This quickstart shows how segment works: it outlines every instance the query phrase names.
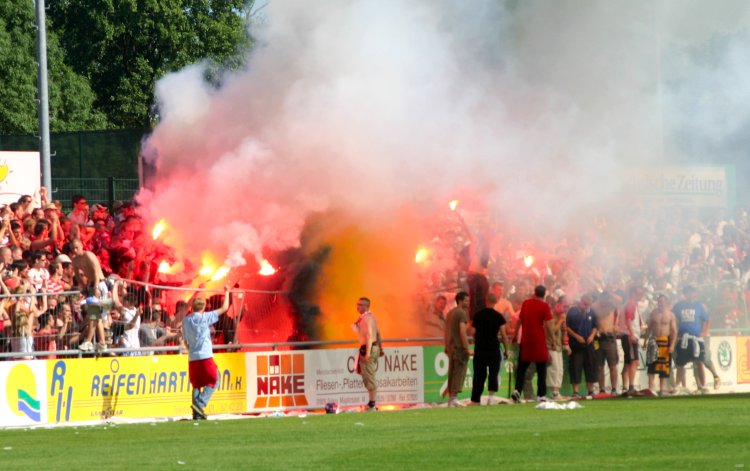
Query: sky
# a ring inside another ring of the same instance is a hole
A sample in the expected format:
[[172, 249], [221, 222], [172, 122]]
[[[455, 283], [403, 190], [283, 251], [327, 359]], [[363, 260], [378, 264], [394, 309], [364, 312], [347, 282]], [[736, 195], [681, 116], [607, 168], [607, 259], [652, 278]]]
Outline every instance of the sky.
[[165, 237], [183, 256], [195, 259], [208, 250], [218, 262], [254, 270], [259, 259], [292, 247], [309, 255], [322, 246], [334, 247], [316, 286], [328, 337], [343, 337], [357, 297], [370, 294], [374, 312], [389, 311], [387, 326], [412, 335], [403, 305], [420, 289], [413, 267], [414, 248], [430, 236], [423, 221], [447, 209], [447, 202], [455, 198], [480, 201], [472, 210], [492, 214], [518, 236], [559, 238], [608, 208], [627, 206], [628, 169], [644, 166], [743, 160], [750, 87], [747, 80], [750, 3], [743, 1], [708, 2], [695, 0], [625, 1], [565, 0], [483, 1], [414, 0], [393, 3], [371, 0], [269, 1], [251, 27], [255, 42], [243, 70], [225, 75], [219, 89], [204, 82], [205, 64], [195, 64], [161, 78], [156, 87], [161, 120], [144, 145], [144, 153], [159, 168], [155, 190], [139, 196], [152, 220], [164, 217], [174, 229]]

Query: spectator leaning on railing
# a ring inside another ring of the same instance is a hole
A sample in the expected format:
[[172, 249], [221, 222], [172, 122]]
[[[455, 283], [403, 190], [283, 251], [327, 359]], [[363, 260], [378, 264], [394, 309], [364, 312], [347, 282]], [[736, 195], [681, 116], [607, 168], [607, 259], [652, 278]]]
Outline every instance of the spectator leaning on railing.
[[[125, 288], [124, 281], [116, 280], [112, 289], [112, 298], [114, 307], [119, 313], [120, 317], [119, 321], [123, 326], [123, 334], [119, 339], [115, 339], [118, 347], [135, 349], [140, 348], [140, 344], [139, 333], [141, 321], [141, 309], [136, 304], [135, 294], [130, 292], [125, 292], [122, 298], [122, 303], [120, 300], [120, 290]], [[131, 352], [124, 354], [128, 356], [137, 356], [139, 352]]]

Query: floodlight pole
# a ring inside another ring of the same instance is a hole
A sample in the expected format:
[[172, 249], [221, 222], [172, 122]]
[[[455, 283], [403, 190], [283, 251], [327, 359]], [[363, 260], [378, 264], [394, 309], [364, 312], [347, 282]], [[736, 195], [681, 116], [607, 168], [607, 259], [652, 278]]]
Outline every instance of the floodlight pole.
[[47, 61], [46, 24], [45, 0], [36, 0], [37, 40], [38, 84], [38, 97], [39, 103], [38, 112], [38, 116], [40, 143], [40, 154], [42, 162], [42, 184], [51, 192], [50, 138], [49, 129], [49, 107]]

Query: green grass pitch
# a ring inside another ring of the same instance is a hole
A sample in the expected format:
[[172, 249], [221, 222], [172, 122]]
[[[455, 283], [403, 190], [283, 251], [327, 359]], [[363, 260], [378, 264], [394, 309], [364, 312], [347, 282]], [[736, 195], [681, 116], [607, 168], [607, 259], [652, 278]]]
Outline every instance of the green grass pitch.
[[750, 469], [750, 396], [745, 394], [691, 397], [622, 399], [582, 401], [583, 410], [537, 410], [534, 403], [458, 408], [435, 407], [386, 412], [352, 413], [225, 420], [163, 422], [134, 424], [0, 430], [0, 463], [5, 470], [62, 469], [129, 470], [322, 469], [371, 470], [396, 469], [537, 469], [541, 470], [630, 469], [696, 469], [719, 470]]

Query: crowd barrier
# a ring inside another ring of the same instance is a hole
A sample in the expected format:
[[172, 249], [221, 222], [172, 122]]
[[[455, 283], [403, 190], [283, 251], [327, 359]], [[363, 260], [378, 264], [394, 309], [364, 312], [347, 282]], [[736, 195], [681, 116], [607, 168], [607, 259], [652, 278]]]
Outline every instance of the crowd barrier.
[[[240, 342], [269, 343], [288, 340], [289, 328], [285, 323], [287, 317], [275, 315], [288, 309], [285, 293], [279, 291], [235, 289], [231, 293], [232, 303], [226, 316], [222, 316], [212, 331], [213, 344], [236, 344]], [[179, 312], [178, 305], [187, 301], [197, 293], [206, 298], [211, 309], [220, 306], [223, 291], [218, 290], [155, 285], [126, 280], [126, 290], [139, 310], [141, 328], [152, 321], [154, 334], [148, 342], [141, 331], [141, 347], [176, 347], [179, 343], [180, 323], [187, 311]], [[84, 340], [89, 323], [86, 319], [85, 297], [77, 290], [46, 295], [50, 316], [38, 316], [36, 322], [38, 329], [31, 334], [34, 352], [46, 351], [50, 355], [61, 356], [78, 355], [78, 346]], [[116, 309], [111, 309], [104, 319], [105, 342], [110, 350], [131, 347], [124, 339], [124, 329], [128, 322], [119, 315]], [[11, 321], [12, 314], [6, 309], [5, 327], [0, 329], [0, 359], [27, 357], [40, 357], [35, 353], [14, 354], [14, 346], [18, 345], [20, 338]], [[45, 296], [39, 292], [8, 295], [0, 294], [0, 301], [8, 301], [11, 297], [28, 306], [33, 298], [40, 311]], [[152, 348], [152, 351], [167, 352], [171, 350]]]
[[[70, 423], [98, 423], [112, 418], [135, 419], [166, 417], [190, 417], [191, 389], [188, 377], [188, 362], [185, 354], [141, 356], [109, 356], [0, 362], [0, 379], [5, 386], [0, 404], [0, 423], [4, 426], [27, 426]], [[263, 350], [215, 354], [220, 374], [218, 388], [207, 409], [208, 414], [248, 414], [292, 410], [321, 409], [328, 403], [338, 403], [341, 407], [358, 406], [367, 403], [367, 393], [355, 368], [356, 346], [299, 350]], [[447, 384], [448, 360], [440, 345], [402, 346], [400, 339], [385, 340], [385, 356], [380, 359], [378, 371], [378, 403], [402, 405], [441, 402]], [[712, 338], [712, 358], [721, 373], [721, 392], [750, 392], [750, 336]], [[473, 376], [470, 363], [464, 390], [458, 398], [469, 398]], [[506, 367], [501, 374], [501, 395], [507, 396], [510, 372]], [[648, 383], [644, 372], [640, 371], [638, 381], [643, 388]]]

